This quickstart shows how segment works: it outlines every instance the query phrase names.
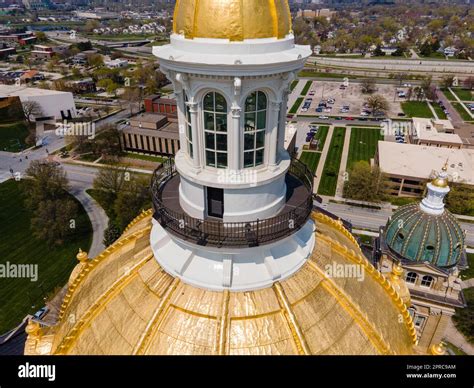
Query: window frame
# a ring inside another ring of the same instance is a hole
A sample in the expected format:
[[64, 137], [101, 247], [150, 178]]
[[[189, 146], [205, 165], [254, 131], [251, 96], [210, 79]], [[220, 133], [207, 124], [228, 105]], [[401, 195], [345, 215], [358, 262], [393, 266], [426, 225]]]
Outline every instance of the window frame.
[[[251, 168], [256, 168], [265, 165], [265, 151], [267, 138], [268, 121], [269, 99], [267, 93], [261, 90], [255, 90], [248, 94], [244, 102], [243, 125], [242, 159], [242, 164], [244, 169]], [[254, 128], [247, 130], [247, 117], [253, 115]], [[253, 146], [250, 148], [246, 148], [246, 137], [252, 136]], [[250, 104], [249, 100], [253, 96], [255, 96], [255, 102], [254, 100], [255, 108], [249, 111], [248, 106]], [[261, 94], [265, 99], [265, 107], [263, 108], [259, 107], [259, 100]], [[252, 163], [246, 163], [246, 156], [250, 154], [252, 155]], [[264, 124], [262, 128], [259, 128], [259, 120], [263, 116], [264, 120]], [[263, 143], [259, 147], [257, 143], [259, 140]], [[260, 155], [259, 159], [256, 155]]]
[[[421, 279], [420, 285], [423, 287], [430, 288], [431, 288], [434, 282], [434, 278], [432, 276], [428, 275], [424, 275]], [[424, 284], [422, 283], [426, 282], [425, 278], [430, 278], [429, 285]]]
[[[229, 135], [228, 114], [229, 112], [227, 99], [225, 97], [221, 92], [213, 90], [205, 92], [202, 98], [203, 145], [205, 166], [207, 167], [219, 169], [225, 169], [229, 167]], [[212, 95], [213, 110], [206, 109], [206, 99], [210, 95]], [[225, 105], [222, 111], [217, 109], [217, 101], [219, 95]], [[207, 128], [207, 122], [206, 118], [212, 115], [213, 126], [212, 124], [212, 129]], [[209, 155], [213, 154], [214, 164], [209, 164]], [[225, 131], [219, 131], [218, 129], [219, 125], [225, 126]], [[208, 139], [212, 139], [213, 147], [208, 147]], [[225, 144], [225, 150], [219, 148], [219, 144]], [[219, 136], [223, 140], [218, 141]]]
[[[416, 284], [416, 282], [418, 278], [418, 274], [416, 272], [410, 271], [409, 273], [408, 271], [405, 277], [405, 281], [410, 284]], [[413, 281], [410, 281], [409, 278], [411, 279], [413, 273], [414, 277]]]

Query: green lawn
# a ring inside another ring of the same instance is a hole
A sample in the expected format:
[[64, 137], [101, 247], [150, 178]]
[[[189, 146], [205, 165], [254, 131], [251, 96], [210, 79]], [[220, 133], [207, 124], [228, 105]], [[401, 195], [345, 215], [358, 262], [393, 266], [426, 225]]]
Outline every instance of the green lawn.
[[319, 140], [319, 146], [318, 151], [322, 151], [324, 147], [327, 137], [329, 129], [329, 127], [327, 126], [319, 126], [319, 129], [317, 133], [313, 138]]
[[442, 88], [444, 89], [441, 89], [446, 98], [450, 101], [457, 101], [454, 95], [449, 91], [451, 90], [446, 89]]
[[416, 101], [408, 101], [410, 102], [405, 102], [401, 103], [403, 112], [409, 117], [432, 118], [433, 116], [432, 112], [426, 102]]
[[474, 278], [474, 254], [472, 253], [466, 253], [468, 262], [469, 268], [461, 272], [461, 276], [463, 280]]
[[300, 161], [306, 164], [309, 169], [315, 174], [316, 171], [321, 157], [321, 153], [320, 152], [316, 152], [304, 151], [300, 157]]
[[292, 82], [290, 87], [290, 91], [293, 91], [298, 84], [299, 82], [300, 81], [296, 80]]
[[461, 309], [457, 308], [454, 317], [453, 315], [453, 320], [456, 327], [466, 338], [471, 344], [474, 344], [474, 287], [463, 289], [464, 296], [466, 301], [467, 307]]
[[133, 159], [141, 160], [159, 163], [162, 163], [168, 159], [163, 157], [157, 156], [140, 154], [128, 152], [125, 155], [125, 157]]
[[303, 97], [298, 97], [289, 112], [289, 114], [296, 114], [304, 99]]
[[44, 306], [44, 297], [50, 296], [51, 292], [57, 288], [65, 285], [74, 267], [77, 263], [76, 255], [79, 249], [88, 250], [92, 239], [92, 226], [86, 213], [79, 202], [80, 214], [76, 222], [77, 235], [75, 239], [59, 247], [52, 246], [43, 241], [37, 239], [31, 234], [30, 221], [32, 215], [23, 205], [21, 186], [29, 183], [25, 180], [20, 182], [10, 180], [0, 184], [0, 200], [2, 204], [2, 210], [0, 214], [0, 240], [1, 264], [38, 264], [38, 280], [34, 283], [28, 278], [4, 278], [0, 282], [0, 333], [4, 333], [20, 323], [26, 314], [35, 312]]
[[365, 161], [369, 162], [375, 155], [377, 147], [378, 141], [384, 139], [379, 128], [352, 128], [348, 158], [346, 170], [350, 170], [355, 162], [361, 161]]
[[437, 103], [433, 103], [432, 105], [439, 119], [447, 119], [447, 117], [443, 110], [442, 109]]
[[6, 124], [0, 124], [0, 150], [11, 152], [17, 152], [27, 147], [26, 146], [25, 140], [29, 132], [27, 126], [24, 122], [17, 122]]
[[306, 96], [310, 89], [312, 85], [312, 81], [307, 81], [305, 85], [302, 90], [301, 94], [302, 96]]
[[457, 88], [452, 88], [453, 92], [463, 101], [473, 101], [473, 95], [471, 91], [467, 89]]
[[329, 150], [324, 167], [318, 190], [318, 194], [323, 195], [334, 196], [336, 191], [337, 183], [341, 160], [345, 137], [346, 129], [342, 127], [335, 127]]
[[452, 106], [456, 109], [461, 116], [464, 121], [468, 121], [472, 120], [471, 116], [468, 113], [463, 107], [460, 103], [456, 102], [451, 102]]

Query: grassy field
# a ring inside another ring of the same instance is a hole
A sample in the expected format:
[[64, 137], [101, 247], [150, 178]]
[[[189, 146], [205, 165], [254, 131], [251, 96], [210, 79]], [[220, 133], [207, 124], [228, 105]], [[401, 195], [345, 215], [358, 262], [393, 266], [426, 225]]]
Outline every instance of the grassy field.
[[292, 82], [290, 87], [290, 91], [293, 91], [298, 84], [299, 82], [300, 81], [296, 80]]
[[26, 146], [25, 140], [29, 132], [27, 126], [24, 122], [19, 121], [19, 122], [10, 123], [6, 124], [0, 124], [0, 150], [11, 152], [17, 152], [27, 147]]
[[432, 105], [439, 119], [447, 119], [447, 117], [443, 110], [441, 108], [437, 103], [433, 103]]
[[316, 152], [304, 151], [300, 157], [300, 161], [306, 164], [309, 169], [315, 174], [316, 171], [318, 167], [321, 156], [321, 152]]
[[302, 90], [301, 94], [302, 96], [306, 96], [310, 89], [312, 85], [312, 81], [307, 81], [305, 85]]
[[92, 238], [92, 227], [88, 217], [83, 208], [79, 204], [80, 214], [76, 222], [77, 238], [59, 247], [52, 246], [43, 241], [37, 239], [31, 234], [30, 223], [32, 215], [23, 205], [21, 186], [29, 184], [26, 180], [19, 182], [11, 180], [0, 184], [0, 200], [2, 204], [2, 210], [0, 214], [0, 240], [1, 264], [38, 264], [38, 281], [33, 282], [28, 278], [4, 278], [0, 283], [0, 333], [4, 333], [20, 323], [27, 313], [33, 313], [44, 306], [44, 297], [50, 296], [51, 292], [66, 283], [72, 270], [77, 263], [76, 256], [78, 249], [89, 250]]
[[473, 95], [471, 91], [466, 89], [458, 88], [452, 88], [453, 92], [458, 96], [460, 100], [465, 101], [474, 101]]
[[291, 114], [296, 114], [304, 99], [303, 97], [298, 97], [289, 112]]
[[166, 161], [166, 158], [157, 156], [140, 154], [128, 152], [125, 155], [125, 157], [133, 159], [141, 160], [159, 163], [164, 163], [162, 162]]
[[454, 95], [447, 89], [443, 89], [445, 88], [441, 89], [446, 98], [450, 101], [457, 101]]
[[335, 195], [343, 148], [346, 130], [341, 127], [335, 127], [329, 150], [324, 167], [323, 173], [319, 185], [318, 194], [323, 195], [333, 196]]
[[329, 127], [327, 126], [320, 126], [318, 131], [314, 138], [318, 140], [319, 140], [319, 149], [317, 150], [321, 151], [323, 150], [327, 137], [329, 129]]
[[365, 161], [370, 162], [370, 159], [374, 157], [376, 152], [378, 141], [383, 139], [380, 129], [372, 128], [352, 128], [348, 158], [346, 170], [350, 170], [355, 162], [360, 161]]
[[433, 116], [432, 112], [426, 102], [416, 101], [408, 101], [410, 102], [405, 102], [401, 103], [403, 112], [409, 117], [411, 117], [432, 118]]
[[463, 107], [460, 103], [456, 102], [451, 102], [452, 106], [456, 109], [461, 116], [464, 121], [468, 121], [472, 120], [471, 116], [468, 113]]
[[343, 79], [347, 77], [347, 78], [352, 79], [356, 78], [356, 76], [346, 74], [332, 73], [320, 72], [316, 72], [305, 70], [304, 70], [299, 73], [298, 74], [299, 77], [306, 78], [330, 78]]

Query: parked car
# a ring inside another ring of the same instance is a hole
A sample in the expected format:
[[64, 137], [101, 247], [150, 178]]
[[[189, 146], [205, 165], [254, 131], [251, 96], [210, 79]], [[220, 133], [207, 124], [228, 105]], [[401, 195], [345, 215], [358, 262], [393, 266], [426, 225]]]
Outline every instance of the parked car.
[[39, 319], [40, 319], [46, 315], [48, 313], [49, 309], [49, 308], [45, 306], [39, 310], [34, 314], [34, 318]]

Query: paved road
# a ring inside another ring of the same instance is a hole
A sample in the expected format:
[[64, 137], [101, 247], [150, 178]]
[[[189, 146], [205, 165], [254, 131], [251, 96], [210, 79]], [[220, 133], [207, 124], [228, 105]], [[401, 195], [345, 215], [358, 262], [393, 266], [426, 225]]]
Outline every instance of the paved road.
[[310, 57], [307, 63], [316, 63], [320, 65], [335, 66], [341, 66], [345, 68], [353, 68], [390, 71], [417, 71], [429, 73], [455, 73], [465, 75], [469, 75], [474, 74], [474, 63], [467, 61], [446, 60], [404, 59], [363, 59], [322, 57]]
[[[378, 230], [380, 226], [384, 226], [393, 212], [389, 209], [380, 209], [382, 210], [364, 208], [342, 204], [330, 203], [322, 205], [325, 209], [350, 222], [353, 224], [354, 228], [365, 229], [376, 231]], [[460, 221], [462, 229], [466, 231], [466, 242], [468, 246], [474, 246], [474, 224]]]

